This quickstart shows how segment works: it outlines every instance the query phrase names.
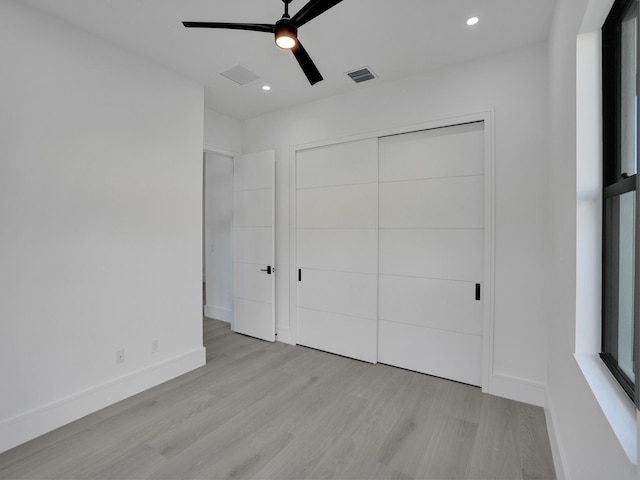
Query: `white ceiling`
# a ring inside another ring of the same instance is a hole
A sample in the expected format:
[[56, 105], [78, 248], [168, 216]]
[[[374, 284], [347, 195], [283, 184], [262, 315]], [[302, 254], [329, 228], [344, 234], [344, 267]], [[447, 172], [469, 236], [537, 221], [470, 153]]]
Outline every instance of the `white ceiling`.
[[[556, 0], [345, 0], [299, 29], [299, 38], [324, 77], [323, 81], [311, 87], [292, 54], [275, 47], [272, 34], [235, 30], [185, 29], [182, 20], [261, 23], [275, 23], [285, 10], [281, 0], [22, 0], [28, 3], [175, 70], [205, 85], [205, 97], [207, 106], [220, 113], [239, 119], [244, 119], [287, 107], [405, 77], [443, 66], [497, 53], [546, 40]], [[240, 86], [219, 74], [238, 64], [261, 76], [259, 80]], [[356, 85], [344, 73], [366, 65], [380, 77], [367, 83]], [[293, 16], [307, 0], [293, 0], [289, 9]], [[469, 16], [480, 16], [480, 23], [469, 28], [465, 22]], [[273, 90], [264, 93], [262, 84], [269, 84]]]

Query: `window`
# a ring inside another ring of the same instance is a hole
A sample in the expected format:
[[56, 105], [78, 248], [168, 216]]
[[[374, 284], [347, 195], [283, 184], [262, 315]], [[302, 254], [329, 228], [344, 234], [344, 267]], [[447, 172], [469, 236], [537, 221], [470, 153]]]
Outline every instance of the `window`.
[[603, 192], [603, 296], [602, 359], [631, 398], [638, 406], [640, 397], [636, 380], [640, 328], [638, 326], [638, 272], [637, 234], [638, 222], [637, 173], [638, 141], [638, 26], [639, 0], [616, 0], [603, 28]]

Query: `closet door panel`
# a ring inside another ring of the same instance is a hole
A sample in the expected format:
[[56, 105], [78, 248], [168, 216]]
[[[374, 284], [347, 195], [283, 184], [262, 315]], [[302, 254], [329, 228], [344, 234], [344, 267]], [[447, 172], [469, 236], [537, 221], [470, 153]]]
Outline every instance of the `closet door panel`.
[[380, 218], [379, 241], [379, 314], [378, 353], [380, 362], [476, 385], [481, 385], [483, 303], [481, 299], [476, 300], [476, 283], [482, 288], [484, 261], [484, 133], [481, 124], [451, 127], [380, 139], [380, 165], [379, 206]]
[[395, 182], [380, 184], [380, 228], [483, 228], [483, 202], [484, 176], [472, 176]]
[[380, 229], [379, 234], [379, 253], [380, 257], [379, 270], [381, 274], [386, 274], [410, 276], [479, 282], [483, 277], [483, 229]]
[[482, 121], [469, 124], [417, 132], [383, 138], [379, 145], [380, 159], [379, 173], [381, 182], [416, 179], [480, 175], [484, 173], [483, 156], [477, 154], [484, 151], [484, 130]]
[[482, 303], [476, 300], [476, 284], [471, 282], [440, 280], [426, 278], [385, 275], [379, 275], [379, 318], [388, 321], [397, 321], [418, 326], [478, 335], [482, 334]]
[[375, 363], [377, 356], [377, 321], [373, 319], [368, 319], [308, 309], [299, 307], [297, 311], [298, 325], [298, 343], [307, 346], [368, 362]]
[[297, 155], [297, 188], [302, 189], [311, 187], [332, 186], [378, 182], [377, 139], [369, 139], [364, 141], [349, 142], [301, 151]]
[[297, 266], [299, 274], [297, 285], [297, 340], [299, 344], [371, 362], [376, 362], [377, 343], [378, 185], [378, 139], [368, 139], [300, 151], [296, 153], [297, 213]]
[[421, 372], [427, 370], [430, 374], [473, 385], [480, 385], [482, 374], [482, 337], [477, 335], [468, 335], [412, 325], [379, 320], [378, 362], [383, 363]]
[[374, 184], [366, 184], [302, 189], [298, 189], [297, 212], [297, 228], [378, 228], [378, 214], [377, 210], [378, 196], [378, 183]]
[[298, 264], [303, 270], [308, 268], [349, 272], [355, 272], [377, 274], [378, 240], [378, 229], [299, 229], [298, 234]]
[[322, 270], [304, 269], [302, 273], [302, 280], [299, 284], [298, 297], [298, 306], [335, 313], [358, 317], [374, 319], [377, 317], [377, 275], [329, 271]]

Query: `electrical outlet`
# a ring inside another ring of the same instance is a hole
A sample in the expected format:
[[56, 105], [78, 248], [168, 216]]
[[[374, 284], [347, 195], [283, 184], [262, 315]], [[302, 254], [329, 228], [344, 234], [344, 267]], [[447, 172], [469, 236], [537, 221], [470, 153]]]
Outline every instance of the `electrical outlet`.
[[125, 350], [123, 349], [116, 351], [116, 363], [119, 364], [120, 364], [124, 363], [125, 359]]
[[159, 341], [158, 339], [154, 339], [151, 343], [151, 353], [154, 354], [158, 352], [159, 348]]

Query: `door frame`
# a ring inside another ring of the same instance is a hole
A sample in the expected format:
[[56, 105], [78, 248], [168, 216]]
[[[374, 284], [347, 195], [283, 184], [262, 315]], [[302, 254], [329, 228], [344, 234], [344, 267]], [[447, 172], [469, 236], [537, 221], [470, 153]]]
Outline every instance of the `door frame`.
[[309, 143], [290, 146], [290, 217], [289, 222], [290, 282], [289, 303], [290, 329], [286, 334], [289, 343], [297, 344], [297, 180], [297, 155], [298, 151], [355, 141], [409, 133], [425, 130], [440, 128], [481, 121], [484, 122], [484, 206], [483, 313], [482, 368], [482, 391], [488, 394], [491, 390], [491, 380], [493, 372], [494, 316], [495, 226], [495, 163], [494, 110], [480, 112], [395, 127]]

